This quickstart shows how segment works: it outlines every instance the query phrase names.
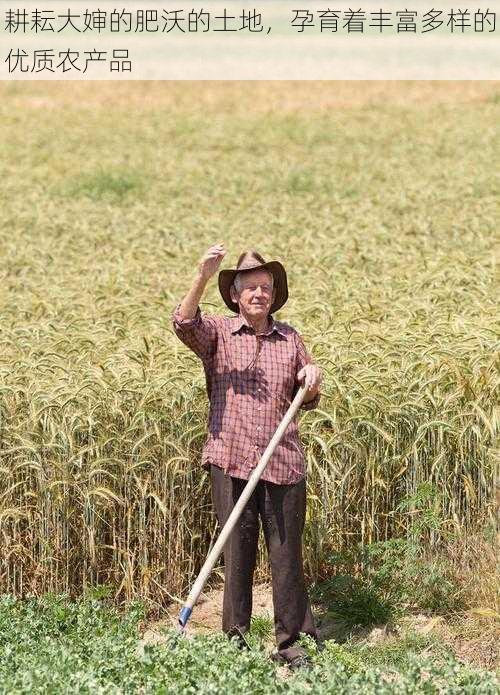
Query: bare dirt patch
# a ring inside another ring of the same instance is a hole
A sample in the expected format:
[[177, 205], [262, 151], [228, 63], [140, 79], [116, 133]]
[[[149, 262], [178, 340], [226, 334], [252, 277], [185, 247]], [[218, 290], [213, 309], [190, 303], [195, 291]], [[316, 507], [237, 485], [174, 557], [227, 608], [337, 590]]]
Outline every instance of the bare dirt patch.
[[[186, 630], [187, 634], [205, 634], [215, 631], [220, 631], [222, 622], [223, 587], [202, 594], [194, 610]], [[253, 593], [253, 616], [273, 619], [272, 589], [268, 583], [254, 584]], [[150, 623], [145, 630], [144, 641], [162, 641], [161, 632], [163, 628], [176, 627], [180, 607], [176, 604], [171, 604], [167, 611], [167, 615], [161, 619]], [[316, 616], [316, 621], [320, 640], [331, 639], [345, 639], [345, 627], [343, 622], [329, 617]]]
[[447, 622], [443, 620], [436, 627], [435, 633], [443, 642], [449, 646], [460, 660], [474, 666], [492, 670], [500, 668], [500, 624], [498, 615], [480, 616], [469, 613], [465, 614]]
[[[187, 634], [204, 634], [221, 630], [222, 618], [223, 587], [202, 594], [194, 609], [186, 630]], [[180, 607], [176, 604], [170, 604], [165, 617], [148, 625], [144, 633], [143, 639], [147, 643], [162, 641], [162, 629], [176, 626]], [[253, 615], [272, 618], [273, 611], [271, 587], [266, 584], [254, 585], [253, 596]]]

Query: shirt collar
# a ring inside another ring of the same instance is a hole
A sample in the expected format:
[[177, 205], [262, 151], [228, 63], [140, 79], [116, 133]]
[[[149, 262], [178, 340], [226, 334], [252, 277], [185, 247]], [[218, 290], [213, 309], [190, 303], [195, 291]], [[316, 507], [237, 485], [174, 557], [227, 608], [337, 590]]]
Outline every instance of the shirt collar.
[[[253, 329], [243, 316], [239, 314], [231, 319], [232, 324], [230, 329], [233, 334], [241, 330], [243, 326], [247, 326], [249, 328], [253, 331]], [[270, 325], [268, 331], [262, 335], [266, 336], [270, 335], [275, 331], [282, 336], [286, 338], [286, 335], [282, 328], [281, 328], [271, 315], [269, 315], [270, 321]]]

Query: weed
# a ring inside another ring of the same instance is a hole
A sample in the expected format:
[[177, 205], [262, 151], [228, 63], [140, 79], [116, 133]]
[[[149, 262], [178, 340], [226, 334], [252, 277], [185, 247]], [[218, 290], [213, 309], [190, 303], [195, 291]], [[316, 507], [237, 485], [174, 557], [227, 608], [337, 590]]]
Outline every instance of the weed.
[[251, 619], [250, 636], [255, 641], [260, 643], [268, 641], [274, 636], [274, 622], [271, 616], [253, 616]]

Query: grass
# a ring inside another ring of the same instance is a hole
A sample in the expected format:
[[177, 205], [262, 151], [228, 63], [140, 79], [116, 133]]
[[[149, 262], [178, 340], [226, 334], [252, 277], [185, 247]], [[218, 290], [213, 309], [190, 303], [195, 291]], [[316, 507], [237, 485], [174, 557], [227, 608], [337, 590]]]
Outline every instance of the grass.
[[[333, 554], [398, 539], [422, 548], [420, 557], [400, 560], [424, 575], [424, 560], [447, 550], [448, 568], [435, 566], [436, 577], [459, 577], [462, 608], [493, 608], [492, 546], [483, 536], [494, 515], [495, 444], [498, 433], [498, 318], [493, 253], [498, 221], [498, 87], [495, 83], [299, 84], [187, 84], [133, 83], [115, 86], [78, 84], [0, 85], [2, 207], [0, 213], [2, 258], [0, 360], [0, 591], [22, 596], [47, 592], [79, 595], [88, 586], [109, 585], [117, 602], [142, 597], [159, 611], [175, 596], [183, 595], [199, 569], [215, 530], [207, 478], [198, 466], [207, 416], [203, 369], [173, 335], [169, 313], [186, 290], [200, 253], [213, 241], [225, 240], [231, 264], [244, 246], [257, 246], [267, 258], [282, 258], [289, 270], [290, 300], [277, 317], [298, 327], [325, 374], [321, 408], [304, 416], [301, 425], [308, 466], [309, 505], [305, 535], [305, 564], [310, 581], [329, 579]], [[203, 309], [222, 310], [214, 282]], [[483, 554], [468, 540], [480, 537]], [[362, 582], [360, 568], [347, 572]]]
[[337, 692], [362, 693], [434, 693], [449, 692], [494, 694], [499, 684], [491, 672], [462, 665], [448, 652], [430, 638], [407, 634], [402, 639], [375, 646], [350, 644], [340, 645], [329, 639], [321, 652], [306, 638], [303, 642], [311, 655], [313, 670], [283, 677], [263, 650], [261, 624], [253, 624], [255, 643], [250, 651], [241, 651], [220, 633], [183, 639], [170, 630], [165, 633], [163, 642], [153, 645], [140, 642], [144, 608], [135, 602], [123, 616], [104, 600], [89, 596], [74, 603], [63, 596], [46, 596], [42, 599], [17, 600], [4, 595], [0, 600], [0, 693], [179, 693], [263, 693], [315, 693], [319, 695]]
[[252, 616], [249, 638], [254, 644], [261, 644], [272, 639], [274, 634], [274, 624], [273, 619], [270, 615], [262, 616]]

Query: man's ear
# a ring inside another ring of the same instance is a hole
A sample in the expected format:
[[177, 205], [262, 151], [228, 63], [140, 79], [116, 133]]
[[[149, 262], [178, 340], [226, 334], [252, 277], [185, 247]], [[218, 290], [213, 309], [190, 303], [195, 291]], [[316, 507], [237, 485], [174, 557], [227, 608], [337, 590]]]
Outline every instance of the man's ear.
[[230, 288], [230, 296], [232, 301], [237, 304], [238, 302], [238, 296], [236, 291], [233, 285], [231, 285]]

